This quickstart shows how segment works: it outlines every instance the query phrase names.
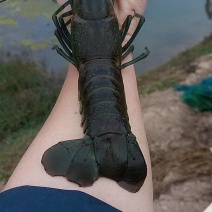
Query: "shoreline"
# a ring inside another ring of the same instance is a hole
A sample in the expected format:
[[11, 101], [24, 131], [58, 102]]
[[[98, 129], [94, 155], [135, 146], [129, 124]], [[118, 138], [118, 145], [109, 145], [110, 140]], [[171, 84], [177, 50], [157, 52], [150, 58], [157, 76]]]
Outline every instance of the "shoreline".
[[167, 89], [176, 85], [182, 81], [184, 81], [188, 75], [195, 72], [195, 68], [196, 68], [193, 64], [193, 63], [196, 59], [208, 54], [212, 53], [212, 34], [211, 34], [206, 37], [199, 43], [177, 55], [168, 62], [154, 69], [148, 71], [141, 75], [137, 77], [138, 88], [141, 95], [144, 95], [149, 94], [157, 90], [161, 91]]

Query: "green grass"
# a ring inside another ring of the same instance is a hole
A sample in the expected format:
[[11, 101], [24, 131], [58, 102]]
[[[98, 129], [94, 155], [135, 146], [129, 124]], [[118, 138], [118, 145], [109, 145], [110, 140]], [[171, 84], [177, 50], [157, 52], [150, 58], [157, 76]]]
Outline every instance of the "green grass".
[[0, 150], [1, 154], [0, 159], [0, 179], [4, 179], [5, 177], [9, 176], [12, 170], [11, 168], [16, 164], [25, 150], [27, 145], [32, 141], [42, 123], [44, 122], [51, 110], [59, 94], [60, 88], [59, 81], [55, 78], [43, 70], [38, 70], [35, 64], [30, 62], [26, 63], [22, 62], [19, 60], [13, 60], [15, 61], [3, 62], [0, 63], [0, 132]]
[[202, 42], [195, 46], [189, 49], [184, 52], [181, 53], [181, 54], [174, 58], [170, 61], [172, 66], [176, 66], [183, 67], [187, 68], [187, 64], [193, 61], [199, 57], [210, 53], [212, 52], [212, 33], [211, 35], [205, 38]]
[[212, 35], [206, 37], [201, 43], [189, 49], [175, 57], [167, 63], [138, 77], [138, 86], [139, 92], [141, 95], [148, 94], [157, 90], [164, 90], [173, 86], [174, 86], [183, 80], [188, 76], [188, 74], [195, 72], [195, 68], [192, 64], [192, 62], [196, 59], [207, 54], [212, 53]]
[[12, 134], [8, 135], [5, 139], [1, 141], [0, 146], [0, 150], [1, 154], [0, 159], [0, 180], [2, 181], [6, 181], [11, 175], [17, 164], [20, 160], [26, 150], [36, 135], [41, 125], [38, 124], [36, 127], [21, 129], [19, 131], [11, 133]]

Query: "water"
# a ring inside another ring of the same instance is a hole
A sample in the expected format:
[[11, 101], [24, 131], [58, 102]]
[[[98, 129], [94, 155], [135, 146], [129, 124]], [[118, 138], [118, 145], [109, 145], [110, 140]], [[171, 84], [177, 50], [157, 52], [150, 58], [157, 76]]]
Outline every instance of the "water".
[[[138, 75], [166, 62], [174, 56], [202, 40], [206, 36], [212, 33], [212, 0], [199, 1], [177, 0], [179, 1], [161, 0], [149, 0], [145, 13], [146, 21], [134, 43], [136, 48], [133, 56], [135, 56], [142, 52], [146, 46], [150, 49], [151, 53], [149, 57], [136, 65], [136, 73]], [[1, 52], [10, 52], [10, 56], [18, 55], [26, 59], [32, 58], [40, 63], [44, 63], [47, 68], [55, 72], [65, 72], [69, 64], [55, 52], [51, 50], [52, 46], [58, 43], [53, 34], [55, 28], [51, 20], [51, 14], [56, 10], [57, 5], [51, 1], [36, 0], [38, 1], [21, 0], [3, 2], [0, 7], [0, 38], [1, 56], [6, 55]]]
[[176, 1], [164, 0], [148, 0], [148, 3], [145, 14], [146, 21], [138, 37], [135, 42], [136, 50], [134, 55], [139, 54], [140, 49], [147, 45], [151, 52], [148, 58], [144, 60], [135, 66], [136, 68], [137, 74], [139, 74], [163, 64], [179, 53], [201, 41], [204, 37], [212, 33], [212, 21], [210, 15], [206, 13], [206, 10], [210, 10], [211, 17], [212, 15], [212, 1], [207, 0], [205, 1], [198, 1], [180, 0]]

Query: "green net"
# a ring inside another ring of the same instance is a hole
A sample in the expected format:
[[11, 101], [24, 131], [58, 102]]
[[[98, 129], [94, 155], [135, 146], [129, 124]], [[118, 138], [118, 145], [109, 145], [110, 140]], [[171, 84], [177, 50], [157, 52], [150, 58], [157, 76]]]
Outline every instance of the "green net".
[[175, 87], [175, 90], [178, 91], [182, 91], [184, 92], [181, 96], [182, 99], [184, 103], [185, 103], [191, 107], [196, 108], [200, 111], [207, 111], [212, 110], [212, 76], [208, 77], [203, 80], [198, 84], [190, 86], [183, 85], [179, 85]]

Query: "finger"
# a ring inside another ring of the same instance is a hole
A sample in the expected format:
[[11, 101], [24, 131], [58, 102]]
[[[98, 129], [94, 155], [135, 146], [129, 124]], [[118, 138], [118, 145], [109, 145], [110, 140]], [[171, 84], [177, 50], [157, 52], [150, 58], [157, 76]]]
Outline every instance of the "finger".
[[[128, 15], [130, 15], [134, 16], [134, 11], [137, 13], [142, 15], [144, 12], [146, 4], [146, 0], [130, 0], [126, 1], [120, 0], [116, 0], [114, 4], [114, 9], [116, 14], [119, 21], [120, 26], [122, 26], [123, 23]], [[131, 24], [130, 28], [128, 32], [128, 36], [131, 36], [135, 30], [138, 24], [139, 20], [139, 18], [134, 17], [131, 23]]]
[[[57, 0], [58, 5], [60, 6], [67, 2], [67, 0]], [[72, 10], [71, 9], [71, 5], [69, 5], [62, 11], [65, 12]]]

